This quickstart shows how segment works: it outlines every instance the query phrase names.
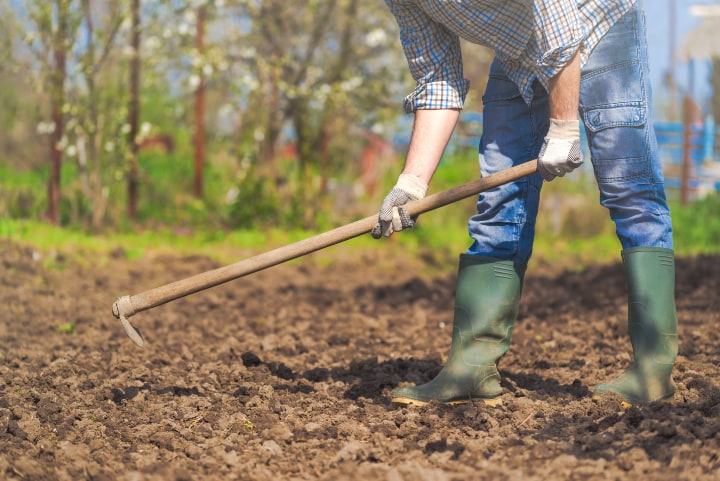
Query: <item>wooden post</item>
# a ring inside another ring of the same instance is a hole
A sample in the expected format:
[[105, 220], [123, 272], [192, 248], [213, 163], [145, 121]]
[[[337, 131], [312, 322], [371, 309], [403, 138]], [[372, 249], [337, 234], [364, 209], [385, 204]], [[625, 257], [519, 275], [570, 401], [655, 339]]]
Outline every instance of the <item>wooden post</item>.
[[691, 130], [693, 113], [693, 103], [692, 99], [689, 95], [685, 95], [683, 99], [683, 138], [682, 153], [681, 176], [681, 205], [686, 205], [689, 201], [689, 183], [691, 164], [691, 152], [692, 134]]

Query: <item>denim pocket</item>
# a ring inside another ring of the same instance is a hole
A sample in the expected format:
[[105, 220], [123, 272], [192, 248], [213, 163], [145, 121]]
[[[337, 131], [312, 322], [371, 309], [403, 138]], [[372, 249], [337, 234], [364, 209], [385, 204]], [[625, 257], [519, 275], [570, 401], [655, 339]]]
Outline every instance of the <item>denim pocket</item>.
[[648, 110], [641, 63], [628, 60], [621, 56], [615, 59], [608, 58], [604, 59], [605, 67], [596, 69], [589, 75], [583, 74], [581, 82], [581, 115], [588, 134], [588, 143], [598, 182], [620, 182], [647, 177], [649, 173], [648, 150]]
[[588, 135], [588, 140], [596, 176], [599, 183], [612, 182], [620, 182], [648, 178], [650, 166], [648, 155], [647, 109], [639, 103], [628, 103], [628, 104], [592, 107], [583, 111], [583, 119]]
[[645, 124], [646, 120], [646, 108], [639, 102], [623, 105], [619, 105], [592, 107], [584, 110], [583, 115], [583, 119], [586, 129], [592, 132], [597, 132], [612, 127], [639, 127]]

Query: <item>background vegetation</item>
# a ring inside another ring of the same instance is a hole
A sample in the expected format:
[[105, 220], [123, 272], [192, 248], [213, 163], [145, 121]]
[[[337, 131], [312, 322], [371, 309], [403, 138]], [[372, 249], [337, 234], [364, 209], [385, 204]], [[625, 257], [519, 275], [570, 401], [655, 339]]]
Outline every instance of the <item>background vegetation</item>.
[[[148, 185], [158, 185], [158, 201], [143, 203], [141, 223], [121, 222], [99, 234], [91, 234], [79, 225], [54, 226], [40, 219], [42, 202], [26, 204], [27, 210], [0, 219], [0, 239], [7, 238], [30, 244], [46, 255], [52, 264], [55, 257], [71, 254], [87, 257], [88, 262], [99, 262], [107, 255], [122, 255], [132, 259], [159, 252], [189, 255], [204, 255], [226, 264], [297, 241], [375, 213], [385, 191], [394, 181], [394, 175], [382, 179], [375, 196], [365, 196], [337, 210], [330, 209], [316, 229], [306, 229], [270, 215], [264, 219], [257, 219], [251, 228], [231, 227], [237, 204], [223, 202], [229, 189], [233, 188], [232, 178], [215, 171], [224, 167], [209, 166], [206, 197], [216, 199], [212, 209], [209, 202], [198, 201], [177, 186], [189, 180], [171, 168], [176, 157], [153, 154], [149, 156], [157, 165], [157, 172], [147, 172]], [[547, 184], [543, 193], [535, 247], [535, 262], [560, 268], [583, 269], [589, 264], [619, 260], [620, 247], [606, 210], [599, 205], [597, 188], [591, 176], [582, 171], [560, 181]], [[313, 256], [321, 261], [340, 255], [358, 255], [365, 250], [380, 249], [404, 255], [421, 256], [431, 268], [452, 272], [456, 266], [456, 256], [468, 246], [466, 222], [475, 209], [474, 199], [470, 198], [422, 215], [414, 231], [394, 236], [388, 241], [378, 241], [362, 236]], [[720, 198], [717, 194], [698, 199], [686, 206], [671, 202], [678, 255], [692, 255], [703, 252], [720, 252]], [[458, 185], [477, 173], [474, 151], [465, 149], [445, 158], [431, 188], [431, 193]], [[25, 192], [28, 200], [42, 197], [43, 178], [40, 172], [13, 177], [13, 192]], [[246, 208], [251, 212], [253, 199], [248, 195]], [[11, 178], [0, 172], [3, 179]]]
[[[354, 0], [291, 2], [280, 0], [126, 0], [11, 0], [0, 7], [0, 236], [34, 244], [40, 250], [74, 249], [139, 256], [153, 248], [209, 254], [224, 262], [292, 242], [375, 213], [385, 193], [395, 180], [402, 161], [402, 138], [409, 130], [408, 117], [401, 113], [401, 98], [412, 88], [393, 22], [383, 3]], [[547, 185], [539, 220], [536, 253], [541, 262], [577, 265], [617, 258], [619, 249], [606, 211], [598, 206], [596, 184], [586, 172]], [[454, 269], [456, 255], [467, 247], [466, 221], [475, 209], [470, 199], [423, 216], [414, 232], [395, 237], [383, 247], [425, 256], [437, 265]], [[716, 194], [684, 207], [673, 204], [677, 249], [680, 254], [720, 250], [720, 202]], [[458, 147], [449, 152], [431, 187], [434, 193], [477, 177], [475, 149]], [[465, 43], [466, 73], [473, 86], [466, 109], [478, 110], [491, 52]], [[367, 236], [351, 241], [349, 250], [380, 247]]]

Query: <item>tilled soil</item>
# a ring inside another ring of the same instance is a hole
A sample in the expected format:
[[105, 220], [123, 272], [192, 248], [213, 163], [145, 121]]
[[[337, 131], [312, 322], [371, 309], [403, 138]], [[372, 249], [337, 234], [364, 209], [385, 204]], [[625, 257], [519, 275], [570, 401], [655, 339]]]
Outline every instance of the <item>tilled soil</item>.
[[624, 278], [621, 264], [592, 266], [583, 271], [550, 272], [531, 265], [527, 273], [521, 309], [509, 352], [499, 364], [505, 387], [502, 407], [490, 407], [478, 402], [452, 407], [433, 403], [424, 407], [395, 408], [388, 399], [394, 386], [428, 381], [439, 371], [450, 346], [455, 274], [430, 274], [418, 264], [381, 257], [388, 248], [347, 260], [338, 247], [332, 260], [321, 253], [236, 280], [133, 316], [130, 320], [145, 335], [145, 350], [132, 344], [111, 312], [113, 300], [220, 266], [208, 259], [159, 256], [130, 261], [121, 250], [108, 258], [43, 253], [6, 241], [0, 241], [0, 478], [40, 480], [364, 480], [413, 481], [483, 479], [522, 480], [720, 480], [720, 255], [676, 259], [680, 354], [674, 374], [679, 389], [674, 403], [655, 403], [622, 410], [618, 398], [591, 399], [592, 388], [618, 374], [631, 363]]

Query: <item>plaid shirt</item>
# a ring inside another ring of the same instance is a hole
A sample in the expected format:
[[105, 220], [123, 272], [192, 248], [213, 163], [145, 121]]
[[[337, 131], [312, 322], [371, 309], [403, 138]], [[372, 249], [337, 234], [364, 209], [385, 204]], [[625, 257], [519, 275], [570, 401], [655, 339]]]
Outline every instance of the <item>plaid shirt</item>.
[[594, 47], [615, 22], [634, 4], [636, 0], [451, 0], [385, 0], [400, 27], [400, 38], [411, 72], [417, 84], [415, 90], [403, 100], [405, 111], [409, 113], [419, 109], [462, 108], [470, 83], [464, 78], [459, 38], [494, 49], [496, 57], [503, 65], [508, 76], [517, 84], [524, 99], [529, 103], [532, 98], [532, 83], [537, 79], [547, 90], [549, 81], [568, 63], [579, 47], [583, 65]]

